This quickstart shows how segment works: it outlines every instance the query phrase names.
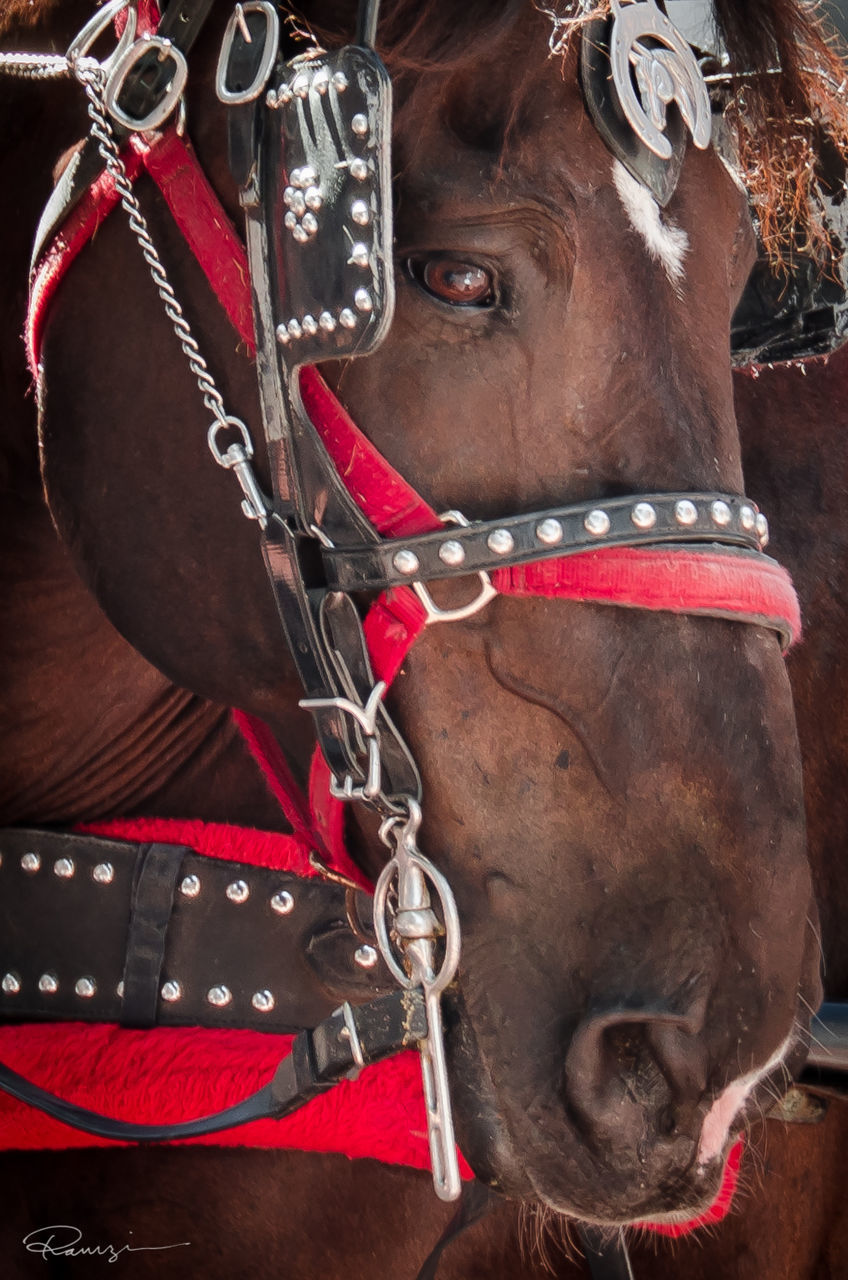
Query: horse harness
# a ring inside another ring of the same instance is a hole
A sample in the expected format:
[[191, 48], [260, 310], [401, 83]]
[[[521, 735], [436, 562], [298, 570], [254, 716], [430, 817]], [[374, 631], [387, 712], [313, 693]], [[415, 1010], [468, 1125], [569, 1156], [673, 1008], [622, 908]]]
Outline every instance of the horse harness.
[[[278, 15], [269, 0], [238, 4], [225, 31], [215, 85], [227, 109], [230, 161], [245, 216], [246, 254], [176, 127], [186, 77], [186, 55], [211, 11], [212, 0], [169, 4], [156, 27], [135, 0], [111, 0], [85, 27], [62, 59], [0, 54], [0, 69], [33, 76], [72, 72], [87, 94], [92, 133], [63, 174], [38, 228], [28, 328], [33, 365], [48, 302], [68, 263], [119, 200], [129, 219], [212, 420], [207, 439], [215, 462], [234, 473], [244, 513], [255, 525], [290, 656], [296, 665], [319, 744], [313, 764], [312, 814], [300, 798], [277, 745], [260, 722], [241, 716], [248, 739], [277, 782], [277, 795], [324, 879], [308, 882], [154, 842], [130, 846], [91, 835], [5, 832], [2, 874], [15, 874], [29, 908], [19, 918], [2, 981], [2, 1018], [95, 1017], [136, 1026], [209, 1023], [208, 998], [180, 1004], [160, 986], [166, 942], [183, 948], [188, 972], [204, 943], [197, 926], [182, 925], [174, 908], [214, 863], [223, 896], [238, 901], [249, 875], [282, 917], [296, 895], [305, 912], [280, 971], [304, 974], [302, 951], [341, 913], [357, 942], [367, 984], [360, 997], [388, 987], [392, 979], [400, 989], [355, 1006], [349, 1002], [314, 1026], [320, 1001], [310, 1002], [290, 976], [282, 1002], [258, 990], [248, 1014], [236, 1017], [225, 987], [216, 1011], [267, 1030], [312, 1027], [299, 1035], [269, 1085], [243, 1103], [207, 1118], [175, 1125], [125, 1125], [68, 1104], [0, 1066], [0, 1087], [53, 1116], [97, 1134], [133, 1141], [160, 1141], [215, 1131], [267, 1115], [280, 1117], [366, 1064], [413, 1045], [420, 1049], [435, 1192], [455, 1199], [460, 1187], [440, 1014], [440, 995], [453, 982], [460, 956], [461, 928], [446, 877], [418, 849], [417, 835], [424, 816], [418, 767], [384, 705], [384, 695], [413, 642], [427, 625], [461, 620], [482, 609], [498, 593], [584, 599], [729, 617], [779, 631], [785, 648], [799, 629], [797, 603], [787, 575], [762, 552], [769, 535], [765, 518], [747, 498], [716, 492], [645, 494], [562, 506], [492, 521], [468, 521], [458, 510], [438, 515], [371, 445], [327, 388], [314, 366], [372, 353], [389, 330], [394, 303], [390, 166], [391, 84], [374, 48], [377, 0], [361, 0], [355, 45], [282, 59]], [[710, 144], [709, 97], [693, 53], [653, 0], [615, 3], [600, 38], [585, 42], [582, 75], [588, 110], [610, 148], [663, 203], [674, 189], [688, 130], [698, 147]], [[252, 467], [253, 436], [247, 425], [229, 412], [183, 313], [133, 190], [136, 174], [147, 172], [160, 187], [183, 234], [247, 347], [255, 349], [261, 412], [274, 492], [265, 494]], [[20, 980], [21, 957], [46, 908], [33, 886], [42, 864], [69, 885], [78, 867], [121, 886], [104, 927], [111, 978], [89, 1012], [78, 985], [68, 1007], [55, 1004], [56, 990]], [[373, 892], [373, 925], [366, 924], [367, 900], [354, 878], [335, 872], [333, 840], [326, 833], [341, 830], [343, 805], [354, 800], [378, 812], [389, 857]], [[466, 607], [440, 610], [426, 586], [432, 580], [477, 575], [478, 593]], [[624, 1246], [599, 1247], [587, 1234], [597, 1274], [628, 1275]], [[91, 48], [115, 24], [115, 51], [101, 63]], [[352, 593], [376, 596], [363, 622]], [[209, 211], [221, 229], [211, 252]], [[462, 1209], [455, 1230], [465, 1229], [475, 1213]], [[843, 1043], [836, 1021], [830, 1026], [834, 1047]]]

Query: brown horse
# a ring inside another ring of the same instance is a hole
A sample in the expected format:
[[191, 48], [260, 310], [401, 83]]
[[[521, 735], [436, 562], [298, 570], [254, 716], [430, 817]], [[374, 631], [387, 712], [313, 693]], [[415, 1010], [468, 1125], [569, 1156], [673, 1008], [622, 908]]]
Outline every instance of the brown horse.
[[[730, 1139], [773, 1095], [820, 994], [818, 929], [805, 852], [800, 759], [785, 669], [774, 634], [734, 622], [502, 596], [474, 620], [428, 631], [407, 662], [391, 703], [425, 779], [425, 848], [454, 886], [465, 945], [448, 1038], [460, 1144], [477, 1174], [516, 1201], [607, 1224], [694, 1215], [714, 1198]], [[668, 212], [649, 224], [640, 189], [613, 161], [585, 112], [573, 62], [545, 61], [548, 19], [517, 4], [493, 16], [461, 9], [448, 21], [426, 12], [403, 43], [400, 7], [386, 32], [401, 95], [396, 156], [399, 294], [391, 335], [375, 355], [325, 372], [374, 443], [437, 509], [460, 508], [474, 520], [618, 494], [699, 489], [744, 491], [726, 333], [755, 251], [746, 202], [716, 153], [690, 150]], [[104, 223], [59, 292], [45, 339], [39, 457], [18, 345], [28, 242], [57, 157], [86, 130], [81, 103], [67, 85], [42, 94], [28, 85], [9, 94], [7, 165], [20, 179], [20, 205], [7, 220], [6, 289], [21, 301], [3, 350], [13, 388], [5, 437], [4, 673], [9, 682], [3, 739], [4, 824], [66, 825], [116, 815], [190, 816], [272, 829], [285, 825], [227, 715], [231, 706], [259, 715], [285, 743], [296, 773], [305, 776], [312, 740], [249, 527], [203, 454], [207, 420], [131, 235], [119, 213]], [[292, 1152], [169, 1150], [4, 1155], [7, 1263], [14, 1275], [38, 1274], [43, 1262], [24, 1253], [21, 1237], [49, 1223], [74, 1223], [90, 1241], [191, 1244], [187, 1251], [125, 1254], [129, 1275], [413, 1275], [447, 1215], [419, 1174]], [[821, 468], [786, 414], [785, 440], [773, 440], [761, 405], [791, 372], [741, 386], [751, 494], [776, 518], [775, 542], [802, 586], [810, 637], [794, 659], [809, 762], [808, 797], [833, 996], [841, 996], [838, 865], [821, 802], [833, 768], [817, 727], [836, 605], [814, 594], [838, 567], [837, 520], [827, 522], [818, 555], [831, 557], [823, 580], [805, 553], [811, 512], [834, 502], [790, 481], [793, 465], [839, 489], [838, 467]], [[171, 276], [230, 404], [249, 422], [258, 416], [253, 370], [153, 191], [139, 188]], [[682, 1270], [814, 1276], [828, 1229], [806, 1228], [792, 1267], [755, 1243], [767, 1200], [755, 1186], [742, 1210], [705, 1243], [677, 1246]], [[193, 54], [187, 113], [199, 157], [234, 220], [239, 203], [222, 154], [223, 121], [209, 86], [229, 7], [220, 7]], [[516, 1253], [516, 1213], [509, 1204], [447, 1254], [447, 1275], [536, 1275], [539, 1259]], [[797, 1171], [797, 1147], [837, 1149], [843, 1118], [836, 1112], [818, 1129], [767, 1138], [766, 1159]], [[653, 1242], [636, 1255], [637, 1275], [668, 1275], [674, 1256]], [[380, 853], [368, 821], [350, 831], [359, 862], [374, 874]], [[61, 48], [88, 15], [86, 4], [63, 6], [51, 28]], [[736, 1116], [721, 1103], [748, 1073], [762, 1073]], [[838, 359], [817, 375], [826, 398], [839, 377]], [[82, 1276], [94, 1263], [83, 1256], [51, 1265]], [[774, 7], [785, 40], [794, 9]], [[697, 1159], [712, 1117], [710, 1160]], [[756, 30], [770, 7], [748, 5]]]

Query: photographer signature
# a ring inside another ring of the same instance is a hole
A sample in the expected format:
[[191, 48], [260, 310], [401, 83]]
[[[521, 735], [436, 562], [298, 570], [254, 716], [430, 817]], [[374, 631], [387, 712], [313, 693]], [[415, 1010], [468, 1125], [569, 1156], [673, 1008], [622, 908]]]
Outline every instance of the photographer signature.
[[82, 1230], [67, 1224], [57, 1224], [37, 1229], [27, 1234], [22, 1241], [27, 1251], [40, 1255], [45, 1259], [56, 1257], [97, 1257], [112, 1263], [116, 1262], [122, 1254], [146, 1251], [160, 1251], [189, 1246], [190, 1242], [186, 1241], [172, 1244], [143, 1246], [127, 1244], [116, 1247], [110, 1244], [82, 1244]]

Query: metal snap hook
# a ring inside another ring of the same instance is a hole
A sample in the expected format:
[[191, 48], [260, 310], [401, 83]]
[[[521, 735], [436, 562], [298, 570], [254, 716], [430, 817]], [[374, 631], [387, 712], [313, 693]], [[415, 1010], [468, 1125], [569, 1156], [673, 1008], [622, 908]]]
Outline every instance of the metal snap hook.
[[[275, 7], [267, 0], [244, 0], [237, 4], [225, 30], [216, 71], [215, 86], [218, 99], [227, 105], [241, 105], [255, 100], [263, 91], [270, 77], [277, 54], [279, 42], [279, 17]], [[227, 89], [227, 76], [237, 31], [246, 43], [252, 43], [245, 19], [249, 13], [261, 13], [265, 20], [265, 38], [261, 56], [253, 81], [246, 89], [233, 90]]]

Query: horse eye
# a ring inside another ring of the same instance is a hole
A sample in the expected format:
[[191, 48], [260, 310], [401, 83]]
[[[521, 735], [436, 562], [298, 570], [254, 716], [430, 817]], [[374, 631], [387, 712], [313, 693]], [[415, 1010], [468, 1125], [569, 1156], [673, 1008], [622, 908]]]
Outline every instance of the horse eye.
[[495, 279], [493, 273], [480, 265], [451, 258], [429, 258], [425, 259], [409, 259], [407, 265], [409, 273], [416, 282], [437, 299], [457, 307], [488, 307], [494, 305], [496, 298]]

